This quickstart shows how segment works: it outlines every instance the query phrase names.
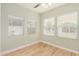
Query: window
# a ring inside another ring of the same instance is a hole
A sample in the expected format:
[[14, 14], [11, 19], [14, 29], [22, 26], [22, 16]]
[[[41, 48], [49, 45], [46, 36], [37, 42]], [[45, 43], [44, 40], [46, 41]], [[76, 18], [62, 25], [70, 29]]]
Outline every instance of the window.
[[9, 36], [14, 35], [23, 35], [23, 29], [24, 25], [23, 22], [24, 22], [23, 18], [11, 15], [8, 15], [8, 34]]
[[63, 14], [65, 15], [58, 16], [57, 21], [58, 34], [59, 37], [63, 37], [68, 38], [77, 39], [77, 15], [78, 17], [77, 12], [72, 12], [74, 13]]
[[69, 33], [75, 33], [76, 31], [76, 26], [73, 26], [76, 24], [70, 23], [64, 23], [62, 26], [62, 32]]
[[44, 19], [44, 30], [43, 31], [44, 35], [55, 35], [55, 18], [53, 16], [52, 18]]
[[36, 20], [27, 20], [27, 34], [35, 34], [36, 33], [36, 29], [37, 25]]

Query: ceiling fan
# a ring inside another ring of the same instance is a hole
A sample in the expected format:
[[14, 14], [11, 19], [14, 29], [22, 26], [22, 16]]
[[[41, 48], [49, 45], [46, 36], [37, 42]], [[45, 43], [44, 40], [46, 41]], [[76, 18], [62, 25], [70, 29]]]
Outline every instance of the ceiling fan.
[[32, 8], [36, 8], [40, 6], [42, 4], [40, 3], [37, 4]]
[[33, 8], [38, 8], [40, 6], [47, 7], [52, 5], [52, 3], [40, 3], [36, 4]]

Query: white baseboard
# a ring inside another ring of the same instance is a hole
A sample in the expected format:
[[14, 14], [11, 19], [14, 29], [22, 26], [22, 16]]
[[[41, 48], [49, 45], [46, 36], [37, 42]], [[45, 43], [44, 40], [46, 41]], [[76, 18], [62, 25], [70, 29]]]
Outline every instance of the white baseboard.
[[53, 46], [66, 50], [70, 52], [72, 52], [78, 54], [79, 54], [79, 51], [72, 50], [61, 46], [48, 42], [44, 41], [42, 41], [42, 42], [47, 44]]
[[71, 52], [79, 54], [79, 51], [72, 50], [58, 45], [48, 42], [44, 41], [36, 41], [32, 43], [31, 43], [18, 47], [11, 50], [6, 51], [2, 52], [0, 52], [1, 54], [0, 55], [2, 55], [2, 56], [8, 53], [21, 49], [25, 47], [27, 47], [37, 43], [42, 42], [50, 45], [53, 46], [66, 50]]
[[24, 45], [21, 46], [13, 49], [11, 50], [6, 51], [2, 52], [1, 53], [0, 55], [2, 56], [11, 52], [21, 49], [25, 47], [27, 47], [40, 42], [41, 41], [35, 41], [35, 42]]

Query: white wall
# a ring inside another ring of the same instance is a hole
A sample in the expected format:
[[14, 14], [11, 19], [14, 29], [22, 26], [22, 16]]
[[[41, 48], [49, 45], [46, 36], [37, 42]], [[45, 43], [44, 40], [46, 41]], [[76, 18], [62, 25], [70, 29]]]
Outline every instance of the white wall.
[[[2, 6], [2, 22], [1, 20], [2, 29], [1, 27], [2, 31], [1, 30], [2, 34], [2, 42], [1, 40], [2, 44], [1, 42], [2, 47], [1, 47], [3, 52], [4, 51], [5, 51], [13, 49], [19, 47], [23, 45], [25, 45], [29, 43], [37, 41], [39, 38], [39, 15], [38, 14], [27, 9], [15, 4], [2, 4], [1, 8]], [[21, 17], [25, 18], [24, 19], [24, 35], [20, 36], [8, 36], [8, 15], [13, 15]], [[30, 35], [27, 34], [27, 22], [26, 24], [27, 20], [30, 20], [28, 19], [36, 20], [37, 21], [36, 28], [36, 34]]]
[[[63, 38], [57, 36], [57, 28], [54, 30], [56, 30], [56, 34], [55, 32], [56, 36], [51, 36], [43, 35], [43, 26], [42, 28], [43, 24], [44, 23], [42, 23], [45, 18], [51, 17], [55, 16], [56, 17], [63, 14], [68, 13], [75, 12], [75, 11], [79, 12], [79, 4], [66, 4], [68, 5], [64, 5], [49, 11], [45, 13], [41, 14], [42, 19], [41, 20], [41, 24], [42, 22], [41, 26], [42, 34], [41, 33], [42, 39], [43, 40], [49, 42], [53, 44], [59, 45], [59, 46], [67, 48], [73, 50], [79, 51], [79, 14], [78, 17], [78, 39], [75, 39]], [[56, 18], [55, 21], [56, 24], [54, 25], [57, 25], [57, 20]]]
[[0, 53], [1, 51], [1, 3], [0, 5]]
[[[72, 39], [63, 38], [55, 36], [56, 37], [51, 36], [47, 36], [43, 35], [43, 31], [42, 33], [43, 29], [43, 26], [42, 28], [43, 25], [42, 26], [43, 23], [43, 19], [46, 18], [54, 16], [56, 16], [66, 13], [77, 11], [79, 12], [79, 4], [70, 4], [59, 7], [45, 13], [41, 14], [40, 15], [27, 9], [28, 8], [24, 8], [15, 4], [1, 4], [2, 11], [0, 12], [2, 12], [1, 16], [2, 14], [2, 19], [0, 20], [1, 22], [1, 26], [0, 26], [2, 31], [0, 32], [2, 33], [1, 37], [2, 41], [1, 40], [2, 44], [1, 42], [2, 48], [1, 46], [2, 51], [5, 51], [13, 49], [23, 45], [31, 43], [39, 40], [43, 40], [48, 42], [62, 46], [66, 48], [68, 48], [74, 50], [79, 51], [79, 39], [74, 40]], [[8, 36], [8, 17], [7, 16], [10, 15], [14, 15], [18, 16], [23, 17], [25, 21], [24, 24], [24, 35], [22, 36]], [[28, 35], [27, 32], [27, 24], [26, 23], [28, 19], [37, 20], [37, 24], [36, 25], [37, 31], [35, 35]], [[79, 30], [78, 32], [78, 39], [79, 37]], [[78, 22], [78, 27], [79, 25], [79, 20]], [[57, 26], [57, 23], [56, 24]]]

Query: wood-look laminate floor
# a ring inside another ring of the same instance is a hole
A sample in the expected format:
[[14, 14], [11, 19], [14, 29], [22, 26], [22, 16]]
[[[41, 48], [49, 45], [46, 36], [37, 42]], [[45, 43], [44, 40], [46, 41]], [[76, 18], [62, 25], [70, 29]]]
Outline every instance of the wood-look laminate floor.
[[31, 46], [23, 48], [24, 49], [17, 50], [13, 52], [7, 54], [4, 56], [79, 56], [79, 54], [74, 53], [61, 49], [47, 44], [41, 42], [36, 44], [35, 44]]

